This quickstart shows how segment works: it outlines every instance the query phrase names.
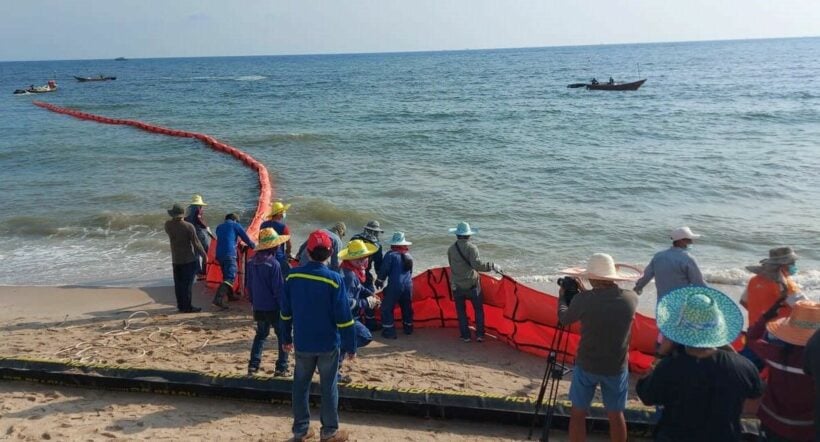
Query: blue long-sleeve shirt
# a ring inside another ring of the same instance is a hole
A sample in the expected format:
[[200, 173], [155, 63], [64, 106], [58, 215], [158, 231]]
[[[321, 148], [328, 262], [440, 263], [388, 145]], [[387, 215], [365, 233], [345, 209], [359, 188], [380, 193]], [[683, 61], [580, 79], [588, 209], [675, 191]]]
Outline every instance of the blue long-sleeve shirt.
[[[385, 294], [400, 294], [408, 291], [412, 293], [412, 268], [405, 270], [403, 258], [401, 253], [391, 250], [386, 253], [381, 266], [378, 272], [378, 280], [383, 281], [387, 280], [387, 285], [384, 289]], [[407, 253], [404, 259], [413, 261], [411, 255]]]
[[217, 245], [216, 254], [216, 259], [233, 258], [237, 256], [236, 252], [237, 238], [241, 238], [247, 245], [253, 249], [256, 245], [249, 237], [242, 226], [238, 222], [231, 220], [227, 220], [216, 228]]
[[644, 270], [644, 275], [635, 283], [635, 291], [639, 293], [654, 277], [657, 290], [658, 300], [671, 291], [675, 289], [691, 285], [706, 286], [705, 281], [696, 261], [686, 250], [673, 246], [666, 250], [656, 253]]
[[280, 265], [274, 254], [259, 254], [259, 253], [248, 261], [247, 268], [247, 285], [249, 295], [254, 311], [259, 311], [272, 312], [280, 310], [280, 306], [283, 290], [284, 292], [284, 281]]
[[324, 264], [312, 261], [305, 265], [292, 269], [286, 280], [281, 312], [283, 339], [286, 344], [293, 343], [296, 351], [305, 352], [326, 353], [340, 347], [343, 353], [355, 353], [354, 324], [344, 280], [340, 274], [331, 270]]
[[374, 294], [372, 291], [363, 285], [353, 270], [342, 268], [342, 275], [346, 288], [352, 314], [356, 316], [359, 309], [367, 307], [367, 302], [365, 298]]

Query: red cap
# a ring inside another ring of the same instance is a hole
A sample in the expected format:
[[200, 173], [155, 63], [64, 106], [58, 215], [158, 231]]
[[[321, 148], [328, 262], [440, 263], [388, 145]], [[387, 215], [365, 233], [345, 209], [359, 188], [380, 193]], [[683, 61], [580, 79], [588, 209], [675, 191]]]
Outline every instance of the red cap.
[[332, 251], [332, 242], [331, 238], [326, 231], [322, 230], [316, 230], [310, 234], [307, 243], [307, 248], [308, 252], [312, 252], [316, 247], [322, 247]]

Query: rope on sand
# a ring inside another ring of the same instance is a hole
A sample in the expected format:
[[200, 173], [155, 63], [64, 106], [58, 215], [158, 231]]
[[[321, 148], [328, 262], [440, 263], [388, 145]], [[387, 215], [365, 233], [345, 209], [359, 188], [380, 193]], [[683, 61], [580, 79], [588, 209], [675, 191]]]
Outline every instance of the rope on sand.
[[[205, 348], [210, 341], [210, 337], [201, 344], [187, 347], [179, 337], [204, 330], [205, 326], [201, 321], [187, 320], [165, 327], [156, 324], [156, 320], [146, 311], [136, 311], [123, 321], [121, 328], [105, 332], [90, 340], [79, 341], [75, 344], [56, 351], [53, 355], [84, 363], [97, 363], [115, 357], [110, 353], [127, 352], [132, 355], [115, 358], [117, 363], [122, 363], [139, 359], [154, 354], [155, 350], [172, 348], [186, 355], [191, 355]], [[152, 344], [131, 346], [129, 342], [132, 335], [142, 335]], [[60, 331], [60, 326], [67, 322], [68, 316], [57, 326], [48, 328], [49, 331]], [[80, 327], [75, 325], [61, 329]]]

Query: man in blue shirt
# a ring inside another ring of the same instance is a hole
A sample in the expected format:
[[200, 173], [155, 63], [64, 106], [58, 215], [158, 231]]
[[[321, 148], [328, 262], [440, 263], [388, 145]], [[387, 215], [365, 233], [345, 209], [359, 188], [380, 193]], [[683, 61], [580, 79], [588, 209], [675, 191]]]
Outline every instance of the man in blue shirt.
[[229, 213], [225, 218], [225, 222], [216, 227], [217, 246], [216, 251], [216, 259], [220, 266], [223, 277], [223, 281], [217, 290], [212, 303], [217, 306], [224, 309], [228, 308], [224, 301], [225, 294], [231, 300], [239, 299], [234, 294], [234, 283], [238, 269], [237, 260], [237, 238], [241, 238], [251, 249], [255, 248], [255, 244], [248, 236], [244, 229], [239, 223], [239, 219], [237, 215], [233, 213]]
[[671, 231], [672, 248], [656, 253], [644, 270], [644, 274], [635, 284], [634, 291], [640, 295], [645, 286], [654, 278], [657, 291], [657, 297], [658, 301], [669, 292], [675, 289], [691, 285], [704, 286], [706, 285], [702, 274], [694, 257], [688, 252], [693, 244], [693, 240], [702, 236], [692, 232], [689, 227], [682, 227]]
[[295, 349], [295, 370], [292, 388], [293, 440], [300, 441], [314, 436], [310, 426], [309, 393], [312, 376], [318, 366], [321, 391], [321, 404], [320, 411], [322, 427], [320, 436], [322, 441], [346, 441], [348, 436], [346, 431], [339, 430], [338, 409], [338, 390], [337, 375], [339, 367], [340, 351], [351, 360], [355, 358], [354, 323], [344, 281], [340, 273], [330, 270], [325, 264], [332, 254], [333, 241], [326, 230], [317, 230], [310, 234], [305, 247], [309, 260], [307, 264], [292, 269], [286, 280], [284, 294], [281, 307], [284, 347], [287, 352]]

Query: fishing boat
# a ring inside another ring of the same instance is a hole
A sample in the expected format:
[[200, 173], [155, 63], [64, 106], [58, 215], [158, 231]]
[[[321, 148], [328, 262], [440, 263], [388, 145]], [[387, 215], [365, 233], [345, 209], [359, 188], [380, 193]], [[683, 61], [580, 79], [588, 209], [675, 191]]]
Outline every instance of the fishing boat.
[[116, 80], [117, 77], [116, 77], [100, 75], [96, 77], [84, 77], [74, 76], [75, 79], [80, 82], [86, 82], [103, 81]]
[[599, 90], [622, 91], [634, 91], [641, 87], [646, 80], [646, 78], [638, 81], [627, 83], [574, 83], [567, 86], [569, 88], [579, 88], [583, 87], [589, 90]]
[[124, 61], [128, 60], [124, 57], [118, 57], [113, 60], [117, 61]]
[[57, 90], [57, 83], [53, 80], [49, 80], [47, 84], [43, 86], [33, 86], [33, 85], [26, 89], [18, 89], [13, 92], [13, 94], [21, 95], [22, 94], [36, 94], [49, 92], [53, 92]]

